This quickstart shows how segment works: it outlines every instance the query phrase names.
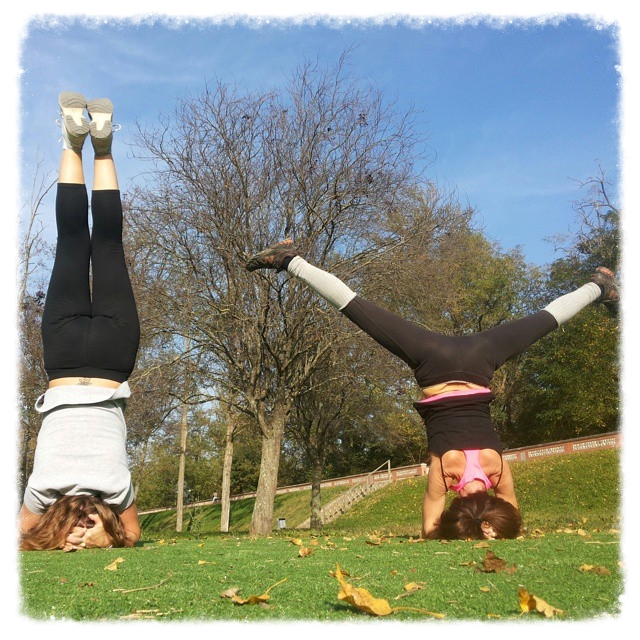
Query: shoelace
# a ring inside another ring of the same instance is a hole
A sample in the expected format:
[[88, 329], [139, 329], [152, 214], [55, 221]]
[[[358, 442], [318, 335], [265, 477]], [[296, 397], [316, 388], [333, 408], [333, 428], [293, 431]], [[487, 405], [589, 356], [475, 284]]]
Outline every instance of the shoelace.
[[[122, 128], [123, 127], [119, 124], [113, 124], [112, 122], [112, 132], [117, 132], [121, 130]], [[56, 118], [55, 122], [56, 126], [62, 129], [63, 125], [62, 121]], [[62, 136], [56, 141], [58, 142], [62, 142], [63, 140], [63, 136]]]

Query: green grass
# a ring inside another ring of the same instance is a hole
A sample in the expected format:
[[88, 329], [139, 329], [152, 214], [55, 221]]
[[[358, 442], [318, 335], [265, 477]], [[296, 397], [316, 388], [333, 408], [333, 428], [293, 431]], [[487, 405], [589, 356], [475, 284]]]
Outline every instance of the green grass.
[[[620, 452], [614, 448], [511, 464], [519, 503], [527, 531], [577, 527], [608, 529], [619, 526], [620, 486]], [[419, 536], [422, 501], [426, 485], [426, 478], [413, 478], [388, 485], [357, 504], [343, 516], [325, 528], [325, 532], [349, 531], [361, 533], [378, 529], [397, 534]], [[285, 517], [288, 528], [294, 528], [309, 517], [310, 491], [303, 491], [275, 497], [274, 520]], [[188, 536], [207, 535], [219, 532], [220, 518], [220, 505], [185, 510], [183, 529]], [[175, 510], [140, 516], [143, 534], [175, 536]], [[248, 533], [254, 504], [253, 498], [231, 503], [230, 533]], [[345, 487], [322, 490], [323, 503], [327, 503], [345, 490]], [[449, 500], [454, 497], [450, 491]]]
[[[294, 528], [310, 517], [310, 489], [293, 493], [276, 496], [274, 503], [274, 523], [280, 518], [286, 519], [287, 528]], [[190, 536], [208, 534], [219, 532], [220, 528], [221, 506], [217, 504], [202, 507], [188, 508], [184, 510], [183, 525], [183, 532]], [[251, 498], [232, 502], [230, 506], [229, 527], [229, 533], [248, 533], [250, 526], [255, 499]], [[140, 521], [143, 532], [153, 533], [164, 532], [168, 535], [175, 535], [176, 521], [176, 513], [174, 509], [167, 511], [140, 515]], [[328, 488], [322, 491], [323, 502], [327, 503], [348, 490], [349, 486]]]
[[[60, 552], [24, 552], [20, 555], [23, 614], [33, 619], [109, 620], [140, 619], [168, 620], [291, 621], [353, 621], [373, 618], [337, 598], [340, 587], [332, 572], [338, 564], [348, 572], [347, 581], [396, 607], [411, 607], [443, 615], [444, 620], [538, 620], [554, 623], [538, 613], [521, 614], [518, 593], [520, 587], [565, 613], [553, 619], [582, 620], [618, 613], [623, 581], [617, 527], [619, 498], [618, 451], [605, 450], [512, 465], [528, 529], [521, 539], [486, 543], [466, 542], [417, 541], [424, 479], [404, 480], [375, 493], [321, 533], [288, 529], [261, 540], [247, 536], [253, 500], [233, 505], [231, 534], [219, 534], [219, 506], [200, 508], [193, 516], [191, 529], [178, 537], [168, 526], [175, 514], [144, 516], [142, 545], [134, 549], [89, 550], [68, 554]], [[274, 513], [292, 525], [308, 516], [309, 492], [279, 496]], [[235, 586], [241, 597], [260, 596], [275, 584], [266, 603], [238, 605], [219, 594]], [[482, 566], [488, 549], [504, 560], [509, 571], [486, 572]], [[423, 612], [396, 611], [389, 620], [443, 622]], [[397, 600], [407, 583], [417, 583], [423, 588]], [[290, 542], [295, 536], [313, 553], [301, 558], [300, 546]], [[114, 572], [104, 569], [117, 558], [123, 558]], [[585, 566], [596, 567], [597, 571], [584, 571]]]

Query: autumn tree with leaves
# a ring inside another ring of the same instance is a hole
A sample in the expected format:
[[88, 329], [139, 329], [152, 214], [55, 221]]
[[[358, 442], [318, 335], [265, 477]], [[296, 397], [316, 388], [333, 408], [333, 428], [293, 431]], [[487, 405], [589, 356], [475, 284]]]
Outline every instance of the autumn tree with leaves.
[[[520, 359], [515, 377], [517, 390], [512, 399], [511, 423], [508, 428], [511, 446], [521, 446], [615, 431], [619, 429], [620, 337], [619, 315], [599, 305], [591, 305], [568, 323], [535, 345]], [[551, 263], [539, 303], [540, 308], [550, 300], [585, 283], [598, 266], [606, 266], [617, 272], [620, 258], [620, 212], [609, 193], [611, 186], [600, 167], [595, 176], [579, 183], [584, 195], [575, 204], [577, 231], [561, 240], [565, 256]]]

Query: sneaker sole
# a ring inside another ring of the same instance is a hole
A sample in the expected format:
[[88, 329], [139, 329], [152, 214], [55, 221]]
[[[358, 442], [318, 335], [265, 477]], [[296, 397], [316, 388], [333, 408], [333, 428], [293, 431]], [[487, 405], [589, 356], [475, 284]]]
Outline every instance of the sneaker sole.
[[114, 110], [111, 100], [105, 98], [93, 99], [87, 103], [87, 110], [90, 116], [92, 124], [95, 124], [95, 130], [99, 132], [109, 124], [109, 135], [111, 132], [111, 121]]
[[88, 132], [88, 122], [82, 114], [87, 105], [84, 95], [76, 92], [62, 92], [59, 96], [59, 104], [63, 120], [69, 131], [73, 133], [76, 129], [80, 132]]

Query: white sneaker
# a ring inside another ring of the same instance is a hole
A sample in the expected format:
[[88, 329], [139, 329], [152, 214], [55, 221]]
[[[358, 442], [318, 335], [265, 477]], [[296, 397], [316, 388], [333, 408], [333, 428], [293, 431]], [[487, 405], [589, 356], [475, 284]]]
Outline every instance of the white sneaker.
[[83, 144], [90, 129], [90, 124], [83, 114], [86, 104], [86, 100], [83, 94], [73, 92], [62, 92], [59, 96], [59, 104], [61, 119], [58, 123], [62, 130], [63, 147], [79, 153], [82, 151]]
[[87, 109], [91, 120], [89, 124], [91, 139], [94, 150], [95, 156], [105, 156], [111, 154], [111, 150], [113, 138], [113, 132], [119, 129], [118, 125], [112, 126], [113, 106], [111, 100], [105, 98], [93, 99], [87, 103]]

